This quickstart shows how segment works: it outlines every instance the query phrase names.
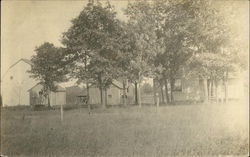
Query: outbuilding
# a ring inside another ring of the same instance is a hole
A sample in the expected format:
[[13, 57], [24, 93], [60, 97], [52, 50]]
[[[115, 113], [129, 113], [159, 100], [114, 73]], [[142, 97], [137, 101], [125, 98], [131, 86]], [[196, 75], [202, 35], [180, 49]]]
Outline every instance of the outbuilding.
[[[30, 99], [30, 105], [43, 105], [48, 104], [48, 99], [43, 96], [42, 91], [43, 86], [39, 83], [35, 85], [35, 86], [28, 90]], [[50, 92], [49, 98], [50, 96], [50, 105], [52, 106], [61, 105], [65, 105], [66, 103], [66, 92], [65, 88], [64, 88], [59, 85], [57, 85], [57, 90], [54, 92]]]

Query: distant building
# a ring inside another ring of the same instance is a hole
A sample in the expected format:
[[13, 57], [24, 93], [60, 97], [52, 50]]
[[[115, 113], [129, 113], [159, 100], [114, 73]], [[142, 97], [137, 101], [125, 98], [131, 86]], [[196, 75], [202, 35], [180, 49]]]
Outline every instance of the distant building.
[[[39, 91], [41, 90], [42, 86], [39, 82], [32, 78], [30, 78], [30, 74], [27, 71], [31, 70], [31, 66], [32, 64], [30, 60], [22, 58], [12, 65], [11, 65], [3, 76], [1, 84], [2, 86], [1, 90], [2, 98], [2, 102], [3, 106], [10, 106], [29, 105], [33, 105], [41, 102], [41, 97], [39, 100]], [[65, 104], [66, 102], [66, 91], [60, 84], [58, 90], [56, 93], [52, 93], [51, 96], [51, 104], [54, 105], [58, 105], [62, 103]]]
[[80, 100], [80, 96], [84, 96], [82, 95], [86, 96], [87, 94], [87, 93], [85, 88], [82, 88], [78, 86], [73, 85], [75, 86], [66, 87], [66, 104], [69, 105], [75, 105], [82, 104], [82, 102]]
[[[123, 103], [123, 96], [124, 98], [123, 91], [123, 84], [120, 82], [114, 79], [111, 85], [107, 90], [107, 104], [110, 105], [118, 105]], [[101, 102], [100, 90], [94, 85], [92, 85], [89, 89], [89, 103], [92, 104], [100, 104]], [[133, 86], [129, 84], [125, 89], [127, 94], [125, 97], [127, 97], [127, 103], [129, 104], [134, 102], [134, 88]], [[105, 100], [105, 95], [103, 90], [103, 103]]]
[[39, 82], [29, 77], [29, 74], [26, 72], [31, 69], [31, 63], [29, 60], [25, 59], [21, 59], [17, 61], [17, 62], [10, 66], [6, 73], [3, 76], [1, 84], [2, 86], [1, 90], [3, 106], [9, 106], [26, 105], [30, 105], [29, 96], [28, 90]]
[[[184, 77], [180, 76], [175, 78], [175, 82], [173, 92], [173, 96], [175, 101], [190, 101], [188, 100], [195, 101], [199, 101], [204, 100], [205, 97], [204, 90], [203, 82], [199, 78], [194, 76], [192, 77]], [[244, 82], [244, 78], [238, 73], [230, 73], [228, 77], [228, 81], [227, 92], [228, 100], [238, 100], [244, 97], [244, 88], [243, 86]], [[222, 80], [218, 80], [217, 85], [217, 94], [215, 88], [215, 83], [212, 87], [211, 84], [209, 90], [208, 89], [209, 97], [212, 98], [213, 100], [218, 99], [216, 100], [221, 101], [225, 100], [225, 87]], [[164, 88], [164, 95], [160, 94], [160, 97], [161, 101], [163, 96], [164, 98], [166, 103], [166, 99], [165, 90]], [[161, 93], [161, 91], [158, 87], [157, 92]], [[168, 86], [170, 87], [170, 83]], [[170, 88], [168, 91], [170, 92]], [[153, 103], [153, 99], [152, 97], [152, 101]], [[169, 95], [170, 98], [170, 94]]]
[[[47, 105], [48, 103], [48, 99], [43, 96], [42, 91], [43, 86], [39, 83], [35, 85], [35, 86], [28, 90], [29, 94], [30, 101], [30, 105]], [[66, 92], [65, 88], [64, 88], [59, 85], [57, 85], [57, 90], [54, 92], [50, 92], [50, 96], [49, 94], [50, 100], [50, 105], [52, 106], [61, 105], [65, 105], [66, 103]]]

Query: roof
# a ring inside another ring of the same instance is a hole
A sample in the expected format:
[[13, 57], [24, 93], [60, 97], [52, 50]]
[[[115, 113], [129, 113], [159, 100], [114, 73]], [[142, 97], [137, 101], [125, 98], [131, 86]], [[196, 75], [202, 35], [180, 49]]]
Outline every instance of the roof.
[[4, 72], [3, 79], [4, 77], [8, 72], [11, 68], [12, 68], [17, 64], [22, 61], [27, 64], [32, 65], [32, 62], [31, 61], [27, 59], [22, 58], [20, 59], [9, 67], [5, 73]]
[[[112, 85], [113, 85], [118, 88], [121, 89], [123, 89], [123, 85], [120, 81], [114, 80], [112, 81]], [[88, 87], [92, 88], [90, 87], [96, 87], [96, 85], [95, 84], [92, 84]]]
[[66, 90], [67, 94], [73, 94], [74, 93], [80, 95], [87, 95], [87, 92], [85, 88], [82, 88], [78, 86], [73, 86], [69, 87], [66, 87]]
[[113, 85], [121, 89], [123, 89], [123, 84], [120, 82], [116, 80], [113, 80], [112, 83]]
[[28, 64], [32, 65], [32, 62], [30, 60], [22, 58], [23, 59], [19, 59], [21, 60]]
[[9, 69], [10, 69], [20, 62], [22, 61], [30, 65], [32, 65], [32, 62], [31, 61], [27, 59], [22, 58], [20, 59], [9, 67]]
[[[66, 91], [65, 88], [64, 88], [59, 85], [55, 85], [58, 87], [57, 88], [56, 92], [65, 92]], [[37, 83], [37, 84], [28, 90], [29, 91], [36, 87], [36, 86], [41, 85], [41, 83]]]

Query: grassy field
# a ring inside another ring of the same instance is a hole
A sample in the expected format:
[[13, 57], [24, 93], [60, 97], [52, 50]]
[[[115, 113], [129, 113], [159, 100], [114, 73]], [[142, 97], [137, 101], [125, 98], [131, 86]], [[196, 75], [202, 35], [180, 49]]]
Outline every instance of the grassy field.
[[220, 155], [247, 156], [248, 152], [248, 106], [237, 104], [226, 105], [218, 104], [195, 104], [189, 105], [161, 106], [156, 112], [156, 108], [152, 106], [145, 106], [141, 108], [135, 107], [99, 109], [94, 109], [92, 114], [89, 116], [86, 108], [64, 111], [64, 123], [60, 123], [60, 110], [42, 111], [16, 110], [2, 110], [2, 116], [1, 153], [11, 157], [18, 156], [88, 156], [104, 156], [111, 157], [144, 156], [148, 157], [159, 156], [218, 156]]

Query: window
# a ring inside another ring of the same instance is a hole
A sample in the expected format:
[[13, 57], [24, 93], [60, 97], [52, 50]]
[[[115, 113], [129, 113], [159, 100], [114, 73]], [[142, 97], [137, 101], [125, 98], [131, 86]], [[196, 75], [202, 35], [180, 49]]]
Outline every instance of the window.
[[174, 86], [174, 91], [182, 91], [182, 83], [181, 79], [175, 79]]

